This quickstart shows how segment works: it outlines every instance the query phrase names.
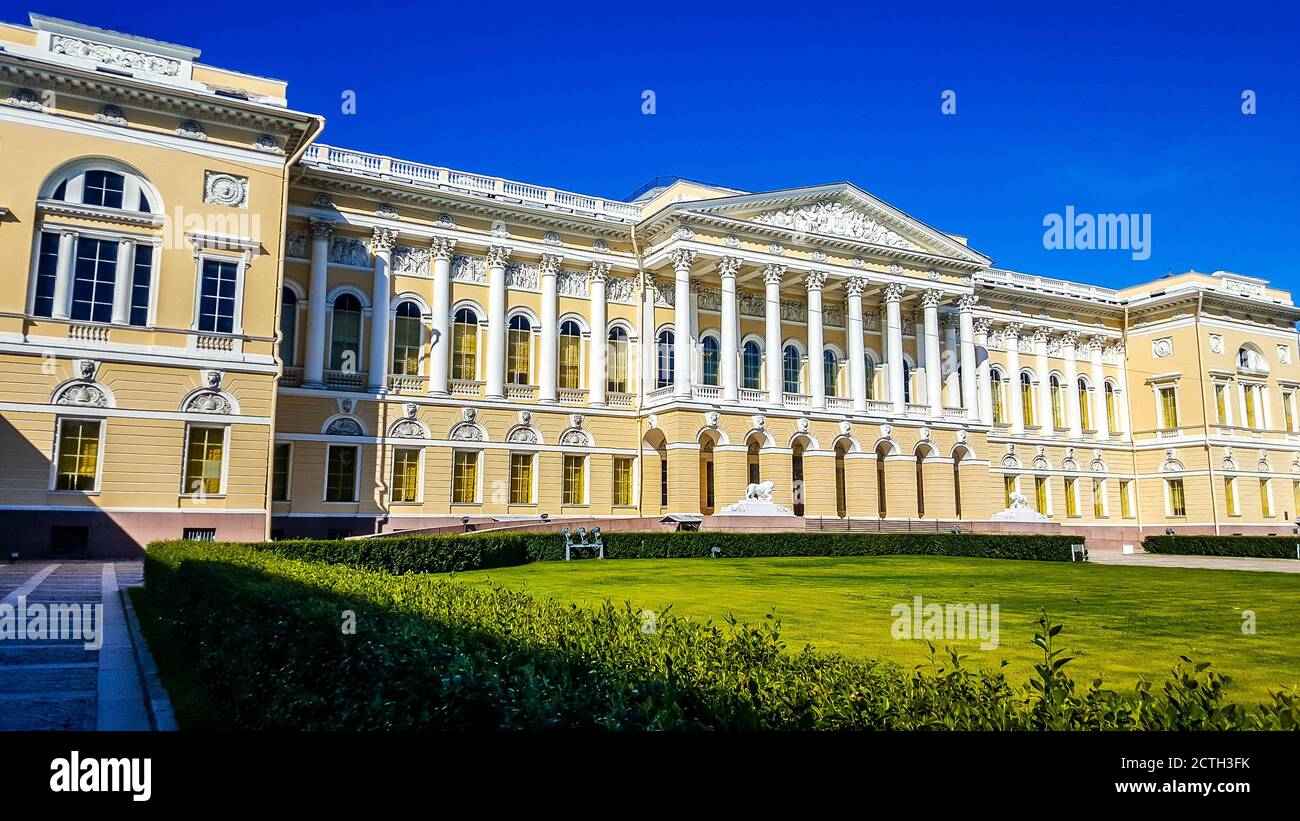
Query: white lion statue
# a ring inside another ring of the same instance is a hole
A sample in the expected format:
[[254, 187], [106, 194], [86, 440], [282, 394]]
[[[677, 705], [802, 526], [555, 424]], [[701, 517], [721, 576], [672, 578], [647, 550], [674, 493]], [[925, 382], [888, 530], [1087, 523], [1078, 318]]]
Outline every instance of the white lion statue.
[[1010, 494], [1010, 502], [1009, 509], [1016, 510], [1025, 510], [1029, 508], [1028, 499], [1024, 494], [1017, 492]]
[[771, 502], [773, 497], [774, 482], [768, 480], [767, 482], [753, 483], [747, 485], [745, 496], [746, 500], [752, 500], [766, 502]]

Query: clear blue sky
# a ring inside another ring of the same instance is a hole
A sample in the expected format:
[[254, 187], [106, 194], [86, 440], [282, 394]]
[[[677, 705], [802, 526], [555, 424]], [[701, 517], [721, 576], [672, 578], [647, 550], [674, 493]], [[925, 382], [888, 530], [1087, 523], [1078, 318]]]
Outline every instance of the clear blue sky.
[[[206, 63], [289, 80], [290, 105], [327, 116], [324, 142], [620, 199], [654, 175], [680, 175], [753, 191], [845, 180], [854, 183], [939, 229], [965, 235], [1001, 267], [1118, 286], [1190, 268], [1238, 270], [1300, 291], [1300, 56], [1300, 13], [1292, 3], [851, 3], [732, 4], [714, 9], [707, 3], [433, 3], [169, 4], [131, 0], [52, 0], [39, 6], [8, 3], [3, 19], [25, 23], [28, 10], [199, 47]], [[1084, 213], [1149, 212], [1152, 222], [1151, 258], [1136, 262], [1127, 251], [1046, 250], [1043, 217], [1069, 205]], [[957, 115], [940, 114], [941, 92], [956, 91]], [[339, 113], [343, 90], [357, 93], [357, 114]], [[1244, 89], [1256, 91], [1258, 114], [1240, 113]], [[645, 89], [656, 93], [657, 114], [640, 113]]]

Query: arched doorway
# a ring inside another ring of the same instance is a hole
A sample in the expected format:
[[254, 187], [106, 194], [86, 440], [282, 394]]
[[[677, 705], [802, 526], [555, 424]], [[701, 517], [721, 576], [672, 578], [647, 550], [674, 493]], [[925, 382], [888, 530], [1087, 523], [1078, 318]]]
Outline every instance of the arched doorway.
[[642, 498], [647, 506], [658, 505], [663, 513], [669, 506], [669, 479], [667, 442], [661, 431], [652, 428], [645, 435], [643, 441], [644, 450], [642, 483]]
[[699, 502], [701, 515], [710, 515], [715, 512], [716, 503], [715, 482], [715, 439], [706, 433], [701, 436], [699, 454]]
[[847, 492], [846, 469], [846, 458], [849, 448], [846, 442], [842, 441], [836, 444], [834, 451], [834, 464], [836, 511], [838, 518], [847, 518]]
[[970, 454], [965, 446], [958, 445], [952, 452], [953, 472], [953, 493], [955, 518], [962, 519], [962, 494], [961, 473], [960, 469], [962, 460]]
[[803, 516], [805, 510], [804, 463], [805, 439], [799, 438], [792, 444], [791, 466], [793, 511], [796, 516]]
[[925, 460], [932, 452], [932, 448], [926, 444], [921, 444], [916, 449], [915, 454], [916, 462], [915, 466], [916, 484], [917, 517], [923, 519], [926, 514], [925, 477]]
[[747, 483], [756, 484], [761, 482], [761, 472], [760, 455], [762, 440], [759, 434], [752, 434], [747, 440], [746, 462], [747, 470]]
[[882, 519], [886, 518], [888, 511], [885, 460], [890, 454], [892, 449], [886, 443], [881, 443], [876, 450], [876, 472], [878, 496], [878, 517]]

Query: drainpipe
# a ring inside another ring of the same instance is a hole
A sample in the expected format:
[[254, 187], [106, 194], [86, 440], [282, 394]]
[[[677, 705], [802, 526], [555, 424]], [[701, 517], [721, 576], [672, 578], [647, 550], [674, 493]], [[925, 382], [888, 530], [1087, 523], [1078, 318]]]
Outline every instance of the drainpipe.
[[640, 468], [640, 484], [637, 507], [639, 516], [644, 516], [644, 496], [646, 478], [644, 474], [644, 419], [643, 410], [646, 387], [643, 382], [645, 363], [641, 361], [646, 345], [644, 336], [647, 331], [646, 289], [648, 285], [642, 257], [636, 235], [636, 225], [632, 223], [630, 236], [641, 288], [638, 309], [640, 331], [638, 335], [639, 346], [636, 373], [636, 384], [640, 387], [637, 391], [636, 407], [638, 426], [638, 464]]
[[1203, 427], [1204, 448], [1207, 461], [1211, 507], [1215, 535], [1220, 535], [1220, 524], [1217, 511], [1216, 484], [1208, 421], [1209, 416], [1206, 391], [1207, 374], [1203, 362], [1201, 324], [1204, 291], [1198, 291], [1197, 308], [1194, 323], [1200, 387]]
[[1127, 378], [1129, 347], [1128, 335], [1129, 329], [1129, 309], [1126, 305], [1124, 309], [1122, 324], [1122, 339], [1124, 346], [1124, 356], [1120, 364], [1123, 369], [1124, 385], [1124, 394], [1126, 406], [1127, 424], [1127, 434], [1130, 438], [1130, 451], [1133, 493], [1133, 502], [1139, 533], [1138, 543], [1140, 544], [1143, 528], [1141, 500], [1141, 491], [1136, 454], [1137, 450], [1133, 427], [1133, 409], [1132, 392], [1129, 387]]

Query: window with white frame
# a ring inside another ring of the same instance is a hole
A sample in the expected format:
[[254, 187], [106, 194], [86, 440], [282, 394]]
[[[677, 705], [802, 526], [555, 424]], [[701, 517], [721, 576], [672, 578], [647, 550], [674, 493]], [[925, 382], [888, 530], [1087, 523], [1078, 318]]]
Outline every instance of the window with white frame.
[[1092, 494], [1093, 516], [1096, 518], [1106, 518], [1108, 514], [1107, 481], [1102, 478], [1094, 478], [1092, 484]]
[[200, 258], [200, 274], [197, 330], [208, 333], [229, 334], [235, 332], [237, 308], [239, 299], [239, 274], [241, 263], [234, 260], [206, 256]]
[[1186, 517], [1186, 503], [1184, 483], [1181, 478], [1166, 479], [1166, 514], [1172, 517]]
[[398, 504], [417, 503], [421, 501], [422, 481], [422, 450], [418, 448], [394, 448], [392, 457], [391, 502]]
[[359, 461], [360, 447], [353, 445], [332, 445], [327, 446], [325, 485], [325, 502], [343, 502], [352, 503], [357, 501], [357, 484], [359, 473]]
[[1229, 476], [1224, 478], [1224, 488], [1225, 506], [1227, 515], [1233, 517], [1240, 515], [1240, 510], [1238, 494], [1238, 482], [1235, 477]]
[[193, 425], [188, 428], [183, 483], [183, 494], [202, 496], [221, 495], [224, 491], [224, 477], [227, 427]]
[[58, 422], [53, 490], [62, 491], [96, 492], [99, 488], [104, 420], [97, 419], [63, 418]]

